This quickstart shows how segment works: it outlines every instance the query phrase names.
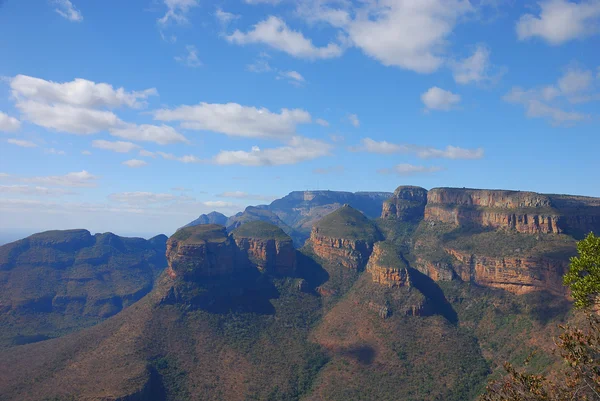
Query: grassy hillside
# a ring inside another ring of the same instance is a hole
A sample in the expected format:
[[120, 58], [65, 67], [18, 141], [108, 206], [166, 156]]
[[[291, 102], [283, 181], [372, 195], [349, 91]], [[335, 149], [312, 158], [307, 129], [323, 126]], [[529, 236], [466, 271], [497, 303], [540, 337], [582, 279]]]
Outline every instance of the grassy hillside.
[[275, 225], [264, 221], [250, 221], [241, 225], [231, 233], [236, 237], [240, 237], [260, 239], [273, 239], [283, 241], [291, 240], [290, 236], [285, 233], [282, 229]]
[[374, 242], [382, 239], [381, 234], [373, 222], [359, 211], [349, 206], [344, 206], [331, 213], [324, 217], [314, 225], [318, 230], [320, 235], [335, 238], [341, 238], [355, 240], [362, 240], [370, 242]]

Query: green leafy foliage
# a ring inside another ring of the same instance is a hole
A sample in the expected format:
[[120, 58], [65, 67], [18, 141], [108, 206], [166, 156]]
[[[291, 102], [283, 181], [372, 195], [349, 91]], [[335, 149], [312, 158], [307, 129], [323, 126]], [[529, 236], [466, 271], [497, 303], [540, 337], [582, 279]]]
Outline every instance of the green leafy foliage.
[[571, 258], [570, 269], [564, 277], [564, 284], [570, 286], [572, 291], [572, 295], [575, 300], [575, 306], [580, 308], [587, 307], [598, 301], [597, 298], [600, 294], [600, 237], [595, 236], [592, 232], [587, 237], [577, 243], [578, 256]]
[[340, 238], [356, 240], [362, 240], [370, 242], [374, 242], [382, 239], [381, 234], [373, 222], [369, 220], [366, 216], [359, 211], [349, 206], [344, 206], [329, 214], [320, 220], [315, 226], [318, 230], [319, 234], [334, 238]]
[[264, 221], [257, 220], [246, 222], [241, 225], [231, 233], [236, 237], [240, 237], [262, 239], [273, 239], [281, 241], [291, 241], [290, 236], [285, 233], [282, 229], [275, 225]]

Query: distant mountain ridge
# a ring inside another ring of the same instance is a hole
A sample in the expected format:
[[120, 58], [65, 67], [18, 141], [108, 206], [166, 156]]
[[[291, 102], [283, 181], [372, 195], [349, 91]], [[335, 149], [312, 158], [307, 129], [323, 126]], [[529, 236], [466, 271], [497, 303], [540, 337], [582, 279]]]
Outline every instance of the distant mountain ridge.
[[167, 236], [159, 235], [149, 239], [120, 237], [111, 233], [95, 234], [83, 229], [49, 231], [36, 234], [0, 247], [0, 322], [12, 330], [4, 330], [0, 338], [0, 346], [7, 345], [15, 335], [25, 338], [42, 335], [52, 336], [59, 332], [91, 324], [113, 315], [138, 300], [152, 290], [154, 281], [166, 266], [165, 252]]

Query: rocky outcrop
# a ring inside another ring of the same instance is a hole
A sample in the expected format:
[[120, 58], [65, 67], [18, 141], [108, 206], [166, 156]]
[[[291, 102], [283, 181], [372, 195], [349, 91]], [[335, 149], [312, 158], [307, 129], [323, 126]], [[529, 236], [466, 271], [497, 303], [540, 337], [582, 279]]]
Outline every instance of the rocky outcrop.
[[393, 196], [384, 202], [382, 211], [381, 218], [386, 219], [397, 219], [403, 221], [418, 221], [423, 219], [425, 207], [427, 202], [427, 192], [424, 188], [413, 186], [399, 186], [394, 192]]
[[264, 222], [257, 221], [255, 222], [247, 223], [232, 233], [236, 244], [240, 251], [248, 257], [249, 261], [253, 264], [261, 271], [265, 271], [282, 275], [294, 275], [296, 266], [296, 252], [291, 238], [277, 227]]
[[307, 242], [317, 256], [333, 264], [338, 264], [350, 269], [361, 270], [365, 267], [373, 250], [374, 244], [383, 238], [376, 227], [362, 213], [348, 205], [344, 206], [320, 220], [312, 229], [310, 237]]
[[237, 269], [243, 268], [236, 263], [238, 250], [234, 241], [227, 233], [225, 227], [216, 225], [201, 225], [181, 229], [168, 240], [166, 252], [168, 267], [167, 272], [171, 278], [180, 278], [186, 281], [195, 281], [203, 278], [220, 277], [230, 275]]
[[522, 294], [537, 290], [545, 290], [563, 296], [566, 292], [566, 288], [563, 284], [562, 277], [568, 267], [568, 262], [564, 260], [559, 260], [546, 257], [525, 256], [521, 257], [496, 257], [480, 256], [467, 252], [446, 248], [446, 252], [457, 260], [453, 265], [455, 273], [464, 281], [468, 281], [486, 286], [503, 289], [516, 294]]
[[319, 235], [318, 229], [314, 229], [311, 234], [309, 241], [314, 253], [321, 258], [326, 260], [334, 264], [339, 264], [350, 269], [359, 270], [365, 267], [373, 250], [373, 243], [362, 240], [353, 240], [341, 238], [333, 238], [326, 236]]
[[374, 245], [373, 251], [369, 259], [366, 269], [371, 275], [374, 282], [390, 288], [399, 287], [411, 287], [411, 282], [408, 271], [398, 256], [394, 253], [393, 249], [384, 242], [379, 242]]
[[458, 225], [477, 225], [485, 227], [509, 229], [528, 234], [543, 233], [565, 233], [578, 235], [592, 231], [600, 233], [600, 199], [594, 198], [559, 195], [547, 195], [530, 192], [447, 188], [436, 188], [428, 191], [424, 217], [428, 221], [436, 221]]

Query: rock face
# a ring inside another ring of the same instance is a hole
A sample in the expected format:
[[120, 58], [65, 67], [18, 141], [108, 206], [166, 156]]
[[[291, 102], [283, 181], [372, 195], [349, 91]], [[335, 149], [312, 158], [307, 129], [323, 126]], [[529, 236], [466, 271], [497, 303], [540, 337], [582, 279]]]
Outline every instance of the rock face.
[[194, 226], [182, 229], [176, 232], [167, 242], [166, 254], [168, 263], [168, 274], [173, 278], [180, 278], [186, 281], [195, 281], [205, 278], [225, 276], [233, 274], [235, 270], [243, 267], [235, 263], [238, 250], [234, 241], [227, 233], [225, 227], [211, 224]]
[[463, 281], [469, 281], [486, 286], [503, 289], [516, 294], [522, 294], [537, 290], [544, 290], [561, 295], [566, 294], [566, 288], [562, 282], [562, 277], [568, 268], [568, 262], [545, 257], [494, 257], [480, 256], [466, 252], [446, 248], [446, 252], [456, 259], [457, 263], [453, 264], [454, 270]]
[[411, 282], [408, 271], [404, 264], [387, 243], [383, 242], [379, 242], [374, 245], [373, 251], [369, 259], [366, 269], [371, 275], [374, 282], [390, 288], [399, 287], [411, 287]]
[[373, 250], [374, 243], [382, 239], [381, 235], [373, 223], [357, 210], [346, 205], [321, 219], [313, 228], [308, 242], [317, 256], [334, 264], [338, 264], [350, 269], [359, 270], [364, 268]]
[[381, 218], [386, 219], [396, 219], [404, 221], [418, 221], [422, 219], [427, 201], [427, 192], [424, 188], [412, 186], [399, 186], [394, 192], [393, 196], [384, 202], [382, 211]]
[[531, 234], [540, 233], [565, 233], [578, 234], [592, 231], [600, 233], [600, 199], [593, 198], [557, 195], [547, 195], [530, 192], [444, 188], [435, 188], [428, 192], [425, 210], [425, 220], [443, 222], [458, 225], [475, 225], [493, 228], [513, 229], [518, 232]]
[[293, 275], [296, 267], [296, 254], [291, 237], [278, 227], [268, 223], [260, 221], [254, 221], [245, 224], [233, 231], [233, 236], [240, 251], [247, 256], [250, 261], [260, 270], [283, 275]]

